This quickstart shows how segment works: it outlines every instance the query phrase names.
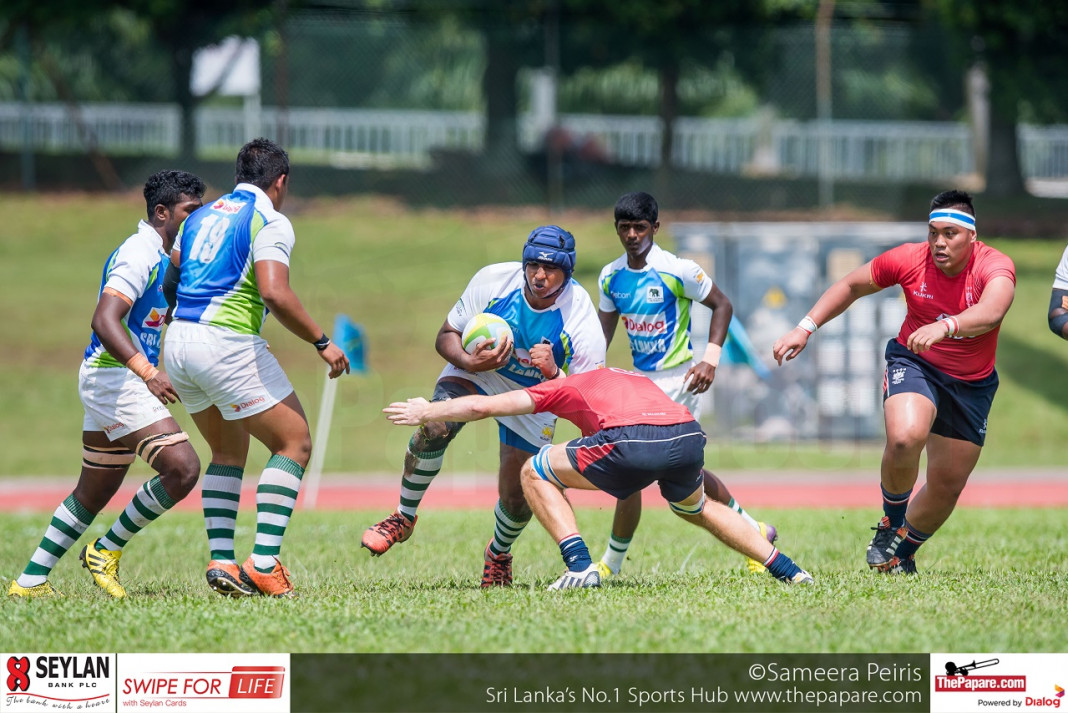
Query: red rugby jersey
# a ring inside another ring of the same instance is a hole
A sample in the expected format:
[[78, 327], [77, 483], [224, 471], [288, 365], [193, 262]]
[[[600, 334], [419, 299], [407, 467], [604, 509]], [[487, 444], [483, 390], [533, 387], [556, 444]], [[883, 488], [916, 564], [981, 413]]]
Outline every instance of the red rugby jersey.
[[590, 371], [540, 383], [525, 390], [534, 398], [535, 412], [550, 412], [575, 424], [586, 437], [606, 428], [639, 424], [656, 425], [670, 425], [690, 422], [694, 420], [687, 408], [675, 402], [647, 377], [623, 369], [605, 368]]
[[[947, 316], [956, 315], [979, 301], [985, 287], [995, 276], [1007, 276], [1015, 283], [1015, 266], [1009, 257], [977, 240], [971, 258], [963, 271], [952, 277], [947, 276], [938, 268], [931, 255], [928, 243], [910, 243], [891, 249], [872, 260], [871, 275], [876, 285], [884, 288], [894, 284], [902, 285], [907, 305], [907, 315], [896, 340], [904, 347], [910, 334], [920, 327]], [[973, 337], [950, 337], [939, 342], [918, 356], [952, 377], [970, 381], [986, 378], [994, 368], [999, 326], [986, 333]]]

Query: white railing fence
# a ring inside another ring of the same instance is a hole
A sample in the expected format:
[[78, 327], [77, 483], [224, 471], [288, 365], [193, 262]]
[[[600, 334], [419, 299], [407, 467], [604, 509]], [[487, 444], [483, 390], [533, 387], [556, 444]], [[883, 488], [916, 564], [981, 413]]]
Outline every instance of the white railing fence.
[[[677, 119], [671, 157], [678, 168], [726, 174], [794, 177], [818, 175], [822, 155], [831, 158], [827, 174], [840, 180], [894, 182], [952, 178], [975, 173], [970, 128], [959, 123], [860, 121], [807, 122], [765, 119], [708, 119], [685, 117]], [[467, 112], [317, 108], [293, 108], [283, 111], [267, 106], [251, 114], [240, 108], [200, 108], [195, 115], [198, 150], [204, 158], [229, 154], [253, 135], [260, 134], [276, 138], [300, 161], [353, 168], [430, 168], [434, 149], [479, 151], [483, 145], [484, 119], [480, 114]], [[34, 151], [57, 154], [86, 152], [91, 146], [116, 156], [156, 155], [173, 156], [178, 152], [180, 113], [175, 105], [119, 104], [87, 104], [81, 105], [0, 103], [0, 151], [19, 151], [27, 142]], [[660, 162], [661, 124], [657, 117], [575, 114], [561, 116], [561, 126], [573, 136], [594, 141], [606, 161], [620, 165], [651, 168]], [[1026, 179], [1068, 180], [1068, 126], [1020, 125], [1019, 142], [1022, 166]], [[531, 117], [520, 117], [518, 126], [521, 148], [536, 152], [543, 140]]]

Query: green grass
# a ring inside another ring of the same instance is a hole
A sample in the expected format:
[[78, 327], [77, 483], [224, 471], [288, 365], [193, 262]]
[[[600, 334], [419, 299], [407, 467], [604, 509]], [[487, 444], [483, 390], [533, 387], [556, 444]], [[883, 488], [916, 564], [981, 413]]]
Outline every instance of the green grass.
[[[223, 599], [204, 584], [205, 540], [199, 516], [174, 512], [145, 530], [129, 545], [120, 570], [130, 598], [115, 602], [96, 589], [72, 552], [56, 567], [52, 580], [67, 596], [60, 600], [0, 600], [0, 625], [7, 650], [102, 651], [450, 652], [789, 652], [1062, 651], [1068, 632], [1064, 613], [1068, 604], [1068, 540], [1060, 510], [960, 510], [920, 553], [917, 577], [888, 577], [869, 573], [863, 561], [872, 516], [861, 511], [768, 511], [782, 533], [781, 548], [817, 576], [814, 588], [789, 588], [764, 575], [748, 575], [741, 557], [661, 508], [647, 510], [622, 576], [596, 591], [544, 592], [562, 569], [557, 548], [535, 522], [516, 545], [516, 586], [509, 590], [480, 591], [481, 552], [493, 522], [485, 511], [427, 511], [413, 537], [382, 558], [372, 559], [357, 545], [361, 532], [379, 513], [298, 512], [287, 535], [284, 556], [302, 597], [295, 601]], [[46, 514], [0, 517], [0, 572], [5, 582], [18, 573], [41, 536]], [[578, 513], [592, 551], [598, 555], [608, 528], [609, 511], [589, 509]], [[238, 550], [250, 548], [254, 521], [246, 512], [239, 523]], [[81, 543], [104, 533], [114, 514], [99, 517]]]
[[[387, 401], [428, 394], [442, 365], [432, 341], [446, 314], [472, 274], [487, 263], [517, 259], [522, 239], [535, 224], [558, 222], [577, 234], [579, 280], [590, 290], [602, 265], [620, 254], [608, 211], [551, 216], [535, 208], [470, 211], [412, 210], [388, 201], [357, 198], [293, 201], [287, 207], [298, 233], [291, 280], [309, 310], [327, 329], [338, 311], [354, 316], [367, 330], [371, 374], [346, 377], [340, 386], [324, 469], [328, 472], [396, 472], [409, 433], [389, 426], [379, 413]], [[76, 391], [76, 372], [86, 342], [104, 257], [133, 230], [144, 209], [139, 195], [120, 196], [82, 195], [0, 196], [0, 304], [4, 305], [4, 329], [0, 335], [0, 435], [0, 476], [75, 474], [79, 463], [81, 410]], [[1000, 389], [990, 419], [990, 434], [980, 466], [1060, 466], [1068, 431], [1065, 405], [1068, 401], [1068, 345], [1049, 334], [1045, 317], [1053, 271], [1063, 247], [1059, 242], [990, 240], [1016, 260], [1019, 279], [1016, 301], [1004, 325], [999, 352]], [[756, 445], [722, 441], [708, 451], [709, 465], [715, 468], [876, 468], [881, 450], [878, 443]], [[265, 334], [295, 386], [314, 429], [322, 385], [322, 364], [311, 349], [269, 319]], [[498, 445], [493, 423], [472, 424], [448, 452], [445, 467], [457, 472], [493, 469]], [[203, 457], [207, 450], [182, 408], [173, 411]], [[610, 364], [631, 364], [622, 338], [609, 351]], [[267, 452], [254, 444], [249, 464], [265, 463]], [[670, 222], [666, 222], [660, 240], [670, 248]], [[573, 433], [568, 424], [561, 424], [561, 438]]]

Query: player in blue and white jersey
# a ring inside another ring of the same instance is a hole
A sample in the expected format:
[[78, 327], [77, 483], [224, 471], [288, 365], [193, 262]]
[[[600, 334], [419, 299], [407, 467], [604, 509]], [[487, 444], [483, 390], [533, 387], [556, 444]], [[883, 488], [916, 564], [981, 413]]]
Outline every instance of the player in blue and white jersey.
[[167, 375], [156, 368], [167, 307], [162, 292], [162, 280], [170, 251], [183, 220], [200, 205], [206, 185], [195, 175], [180, 171], [165, 171], [152, 175], [143, 186], [148, 219], [110, 255], [104, 266], [97, 303], [92, 319], [92, 334], [79, 371], [79, 394], [84, 407], [82, 468], [77, 486], [55, 511], [43, 538], [20, 577], [10, 584], [9, 595], [24, 597], [54, 596], [58, 594], [47, 578], [61, 557], [71, 548], [117, 491], [138, 454], [157, 472], [137, 493], [105, 535], [83, 548], [79, 557], [99, 587], [116, 599], [127, 595], [118, 577], [118, 563], [128, 540], [193, 490], [199, 476], [199, 460], [186, 435], [171, 416], [166, 405], [178, 399]]
[[[619, 322], [623, 323], [629, 342], [635, 369], [652, 380], [675, 401], [686, 406], [698, 421], [700, 417], [699, 398], [712, 384], [733, 311], [730, 301], [701, 267], [691, 260], [680, 258], [656, 245], [654, 239], [659, 227], [657, 201], [644, 191], [624, 194], [617, 202], [614, 210], [615, 228], [626, 253], [602, 269], [598, 280], [599, 296], [598, 315], [606, 340], [610, 344]], [[641, 494], [637, 493], [618, 502], [610, 542], [598, 566], [603, 580], [619, 572], [640, 518]], [[721, 480], [704, 469], [706, 491], [710, 496], [734, 509], [772, 543], [778, 535], [773, 527], [756, 521], [735, 501]], [[713, 311], [706, 348], [701, 360], [695, 362], [690, 335], [692, 302], [704, 304]], [[748, 564], [751, 571], [763, 571], [762, 563], [749, 559]]]
[[[476, 273], [440, 328], [435, 349], [448, 363], [439, 376], [432, 400], [439, 401], [470, 394], [497, 394], [531, 386], [544, 381], [605, 366], [605, 341], [589, 294], [572, 277], [575, 261], [575, 237], [556, 225], [536, 227], [527, 238], [520, 262], [493, 264]], [[485, 550], [482, 587], [510, 585], [512, 580], [511, 547], [531, 518], [531, 511], [523, 495], [519, 475], [522, 464], [543, 446], [552, 443], [556, 418], [551, 413], [498, 417], [500, 439], [499, 500], [495, 508], [495, 531]], [[410, 439], [404, 464], [399, 505], [395, 513], [366, 530], [361, 543], [375, 555], [384, 554], [392, 545], [409, 539], [415, 525], [417, 509], [434, 476], [439, 472], [446, 448], [463, 426], [460, 422], [424, 424]], [[505, 318], [514, 334], [514, 344], [485, 342], [472, 354], [465, 353], [460, 338], [469, 319], [482, 312], [490, 312]]]
[[[278, 557], [311, 450], [311, 437], [306, 417], [294, 389], [260, 333], [268, 310], [290, 331], [315, 347], [335, 378], [348, 370], [348, 360], [306, 311], [289, 284], [289, 261], [295, 238], [291, 222], [279, 212], [287, 195], [290, 167], [287, 153], [271, 140], [256, 139], [243, 146], [236, 159], [236, 189], [190, 215], [173, 247], [167, 292], [176, 299], [173, 322], [169, 328], [165, 362], [177, 392], [212, 451], [203, 486], [203, 506], [210, 551], [206, 577], [213, 590], [228, 596], [266, 595], [276, 597], [296, 596], [288, 573]], [[263, 443], [272, 454], [258, 482], [256, 539], [252, 554], [239, 567], [234, 553], [234, 531], [250, 435]]]

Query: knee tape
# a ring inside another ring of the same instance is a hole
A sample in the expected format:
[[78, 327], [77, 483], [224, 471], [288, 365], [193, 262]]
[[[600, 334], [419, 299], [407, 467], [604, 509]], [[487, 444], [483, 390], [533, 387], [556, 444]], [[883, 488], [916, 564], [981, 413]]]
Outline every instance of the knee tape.
[[100, 447], [83, 444], [83, 458], [82, 465], [85, 467], [108, 470], [118, 470], [127, 468], [136, 458], [135, 454], [127, 448], [121, 446], [111, 447]]
[[183, 432], [159, 434], [149, 436], [140, 441], [136, 448], [137, 455], [141, 457], [148, 465], [152, 466], [155, 460], [165, 447], [175, 445], [182, 442], [188, 441], [188, 435]]
[[563, 488], [567, 487], [558, 479], [549, 463], [549, 455], [552, 445], [544, 445], [532, 459], [531, 464], [536, 475], [541, 479]]
[[682, 515], [692, 516], [700, 514], [703, 509], [703, 507], [706, 497], [703, 492], [700, 499], [695, 505], [686, 505], [682, 503], [670, 502], [669, 503], [670, 508], [677, 514]]

